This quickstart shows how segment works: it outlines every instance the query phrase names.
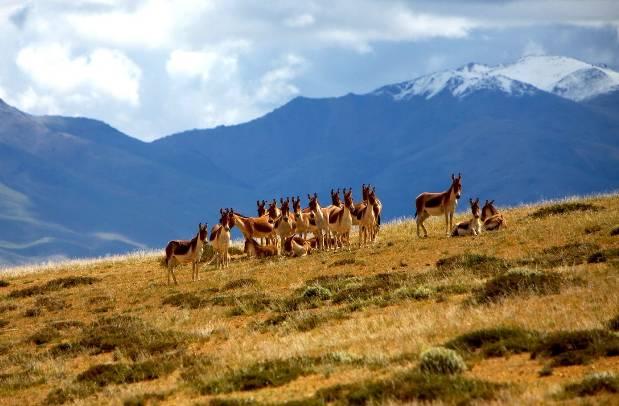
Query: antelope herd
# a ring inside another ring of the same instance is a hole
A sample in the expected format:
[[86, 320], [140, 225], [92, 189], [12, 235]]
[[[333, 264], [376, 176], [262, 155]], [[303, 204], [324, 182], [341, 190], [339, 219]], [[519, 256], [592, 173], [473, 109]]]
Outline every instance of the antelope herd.
[[[230, 262], [231, 229], [236, 226], [245, 238], [244, 252], [250, 257], [259, 258], [282, 255], [296, 257], [308, 255], [314, 250], [323, 251], [352, 248], [351, 235], [354, 225], [358, 228], [358, 247], [373, 243], [380, 231], [382, 203], [376, 195], [375, 187], [363, 184], [362, 189], [362, 200], [355, 204], [351, 189], [331, 190], [331, 204], [322, 208], [317, 193], [307, 195], [308, 207], [302, 208], [300, 196], [279, 199], [279, 208], [275, 198], [267, 205], [266, 200], [256, 201], [258, 217], [244, 216], [230, 208], [220, 210], [220, 222], [212, 227], [208, 242], [213, 247], [214, 257], [209, 263], [216, 261], [217, 268], [227, 268]], [[448, 236], [478, 235], [483, 231], [496, 231], [506, 226], [506, 222], [494, 205], [494, 200], [486, 202], [480, 211], [479, 198], [475, 200], [469, 199], [472, 215], [471, 219], [453, 225], [453, 216], [462, 191], [462, 175], [451, 175], [451, 186], [444, 192], [423, 192], [415, 200], [417, 233], [420, 238], [420, 227], [424, 232], [424, 237], [429, 236], [423, 223], [431, 216], [445, 215], [446, 232]], [[207, 225], [200, 224], [196, 236], [191, 240], [174, 240], [167, 243], [165, 261], [168, 271], [168, 284], [170, 284], [170, 274], [177, 285], [174, 268], [178, 264], [192, 264], [192, 280], [199, 279], [198, 266], [208, 233]], [[344, 200], [339, 199], [342, 192]]]

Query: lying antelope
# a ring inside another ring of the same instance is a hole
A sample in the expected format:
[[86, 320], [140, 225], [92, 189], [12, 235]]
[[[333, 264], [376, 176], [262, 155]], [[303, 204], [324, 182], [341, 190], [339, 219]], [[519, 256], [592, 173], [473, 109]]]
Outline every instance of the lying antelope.
[[451, 232], [451, 236], [462, 236], [471, 235], [475, 236], [481, 234], [482, 222], [481, 224], [480, 216], [479, 197], [474, 201], [471, 199], [469, 199], [472, 214], [473, 218], [469, 220], [457, 223]]
[[285, 238], [283, 246], [283, 252], [291, 256], [296, 257], [304, 256], [308, 255], [311, 251], [311, 243], [303, 238], [298, 236], [293, 235]]
[[307, 239], [307, 233], [311, 232], [315, 237], [319, 231], [318, 227], [316, 225], [315, 218], [313, 214], [309, 208], [301, 210], [300, 198], [301, 197], [297, 196], [296, 201], [294, 197], [292, 198], [294, 217], [295, 219], [296, 233], [300, 235], [303, 239]]
[[335, 246], [336, 250], [338, 245], [343, 248], [343, 245], [346, 240], [349, 250], [350, 248], [350, 241], [347, 237], [351, 231], [352, 225], [353, 212], [355, 208], [352, 196], [352, 190], [351, 187], [347, 193], [344, 189], [344, 206], [336, 206], [329, 212], [328, 223], [329, 230], [334, 237], [336, 242]]
[[486, 231], [495, 231], [507, 226], [506, 225], [506, 221], [504, 219], [502, 214], [495, 208], [494, 204], [494, 200], [490, 201], [486, 200], [481, 213], [481, 220], [483, 223], [483, 229]]
[[217, 268], [227, 268], [229, 265], [230, 257], [228, 252], [231, 240], [230, 229], [234, 226], [233, 211], [231, 208], [226, 210], [220, 209], [220, 218], [219, 223], [212, 228], [209, 240], [214, 249], [217, 262], [216, 264]]
[[267, 245], [261, 246], [257, 241], [252, 238], [245, 240], [244, 252], [247, 253], [249, 257], [264, 258], [264, 257], [277, 256], [278, 252], [276, 245]]
[[198, 263], [201, 257], [203, 247], [208, 234], [207, 224], [202, 225], [200, 222], [197, 234], [192, 240], [173, 240], [168, 242], [165, 250], [166, 256], [167, 276], [168, 286], [170, 283], [170, 276], [171, 274], [175, 284], [178, 284], [173, 268], [179, 264], [192, 264], [192, 280], [199, 279], [198, 268]]
[[246, 239], [259, 238], [264, 238], [268, 241], [274, 241], [275, 237], [274, 224], [270, 219], [268, 215], [266, 215], [259, 217], [247, 217], [233, 211], [232, 213], [234, 224], [238, 227]]
[[420, 238], [420, 226], [424, 232], [424, 237], [428, 236], [426, 228], [422, 223], [431, 216], [436, 216], [445, 215], [446, 233], [449, 237], [450, 232], [453, 227], [453, 215], [462, 191], [461, 174], [456, 177], [452, 173], [452, 183], [448, 190], [441, 193], [425, 192], [416, 197], [416, 211], [415, 215], [417, 224], [417, 234]]

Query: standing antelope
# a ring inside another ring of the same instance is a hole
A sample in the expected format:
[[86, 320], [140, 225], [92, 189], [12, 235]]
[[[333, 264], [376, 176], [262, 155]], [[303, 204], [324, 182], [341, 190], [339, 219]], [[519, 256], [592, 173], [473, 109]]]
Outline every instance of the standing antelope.
[[274, 224], [270, 219], [268, 215], [266, 215], [259, 217], [247, 217], [233, 211], [232, 213], [234, 224], [238, 227], [246, 239], [259, 238], [264, 238], [268, 241], [273, 241], [275, 237]]
[[368, 191], [367, 198], [367, 202], [365, 203], [357, 209], [357, 217], [359, 221], [359, 246], [367, 244], [368, 240], [374, 242], [376, 218], [374, 213], [374, 207], [376, 204], [376, 199], [373, 191]]
[[469, 199], [472, 214], [473, 218], [469, 220], [457, 223], [452, 231], [451, 236], [462, 236], [471, 235], [475, 236], [481, 234], [481, 230], [482, 226], [480, 216], [479, 197], [474, 201], [471, 199]]
[[416, 197], [416, 211], [415, 215], [417, 224], [417, 234], [420, 238], [420, 226], [424, 232], [424, 237], [428, 236], [427, 231], [423, 223], [427, 219], [431, 216], [436, 216], [445, 215], [446, 233], [449, 237], [453, 224], [453, 216], [457, 203], [462, 191], [461, 174], [456, 177], [452, 173], [452, 183], [448, 190], [441, 193], [425, 192]]
[[199, 278], [198, 270], [198, 263], [201, 257], [203, 246], [208, 234], [207, 224], [202, 225], [200, 222], [197, 234], [192, 240], [173, 240], [168, 242], [165, 250], [166, 256], [167, 276], [168, 286], [170, 283], [170, 276], [171, 274], [175, 284], [178, 284], [173, 268], [179, 264], [192, 264], [192, 280], [195, 280]]
[[301, 197], [297, 196], [296, 201], [294, 197], [292, 198], [294, 217], [295, 215], [296, 231], [303, 239], [307, 239], [307, 233], [310, 232], [316, 237], [319, 231], [316, 225], [315, 218], [313, 214], [309, 208], [301, 210], [300, 198]]
[[495, 208], [494, 204], [494, 200], [490, 201], [486, 200], [481, 213], [481, 220], [483, 223], [483, 229], [486, 231], [495, 231], [501, 228], [506, 227], [506, 222], [504, 219], [502, 214]]
[[343, 248], [344, 241], [346, 240], [349, 249], [350, 251], [350, 239], [348, 238], [352, 227], [352, 213], [354, 210], [354, 203], [352, 199], [352, 188], [348, 192], [344, 191], [344, 205], [341, 207], [337, 206], [330, 212], [328, 220], [329, 229], [335, 238], [336, 246], [335, 245], [336, 250], [338, 245]]
[[289, 206], [290, 202], [290, 197], [283, 201], [283, 198], [280, 198], [280, 215], [276, 218], [274, 223], [275, 231], [279, 239], [278, 249], [283, 246], [285, 238], [289, 236], [294, 234], [295, 230], [295, 223], [293, 218], [290, 214], [290, 210]]
[[[372, 187], [372, 193], [374, 193], [375, 197], [376, 203], [374, 207], [374, 213], [376, 221], [374, 234], [377, 235], [380, 230], [381, 220], [382, 209], [383, 207], [382, 203], [375, 194], [375, 187]], [[369, 184], [368, 187], [369, 189]]]
[[221, 215], [219, 223], [212, 228], [209, 240], [214, 249], [217, 262], [216, 264], [217, 268], [228, 268], [230, 258], [228, 251], [230, 244], [231, 237], [230, 234], [230, 230], [234, 225], [233, 214], [233, 210], [231, 209], [224, 210], [220, 208], [220, 215]]
[[331, 243], [328, 221], [330, 209], [326, 208], [322, 208], [319, 203], [318, 198], [315, 192], [313, 197], [308, 194], [309, 204], [310, 209], [314, 215], [318, 232], [316, 236], [318, 240], [319, 249], [329, 249], [331, 245], [330, 241]]
[[341, 207], [342, 205], [339, 194], [340, 193], [340, 189], [338, 187], [337, 191], [334, 191], [334, 189], [331, 189], [331, 194], [332, 204], [327, 208], [336, 207]]

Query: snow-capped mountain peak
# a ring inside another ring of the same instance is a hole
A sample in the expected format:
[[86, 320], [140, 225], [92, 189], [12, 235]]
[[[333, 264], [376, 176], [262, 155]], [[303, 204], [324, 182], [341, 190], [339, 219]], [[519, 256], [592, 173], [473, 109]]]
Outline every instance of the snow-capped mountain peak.
[[470, 63], [455, 70], [446, 70], [420, 77], [411, 81], [383, 87], [372, 93], [378, 95], [389, 95], [398, 101], [420, 96], [430, 99], [445, 90], [457, 97], [464, 97], [478, 90], [496, 90], [516, 96], [533, 93], [539, 89], [575, 101], [579, 101], [619, 89], [619, 73], [603, 65], [594, 65], [573, 58], [558, 56], [526, 56], [511, 64], [494, 66]]

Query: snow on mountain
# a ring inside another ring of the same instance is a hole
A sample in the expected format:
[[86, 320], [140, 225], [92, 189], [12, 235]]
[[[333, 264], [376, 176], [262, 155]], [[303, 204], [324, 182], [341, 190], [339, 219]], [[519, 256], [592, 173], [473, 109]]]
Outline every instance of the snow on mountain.
[[492, 67], [487, 65], [470, 63], [458, 69], [438, 72], [409, 81], [383, 87], [372, 93], [376, 95], [390, 95], [396, 100], [404, 100], [417, 96], [421, 96], [429, 99], [446, 90], [455, 96], [461, 98], [479, 90], [496, 90], [513, 95], [531, 94], [538, 89], [576, 101], [583, 100], [619, 89], [619, 73], [605, 67], [593, 65], [573, 58], [556, 56], [526, 56], [511, 64]]

